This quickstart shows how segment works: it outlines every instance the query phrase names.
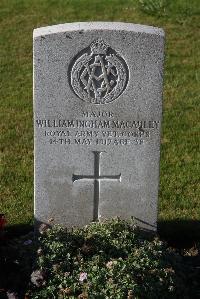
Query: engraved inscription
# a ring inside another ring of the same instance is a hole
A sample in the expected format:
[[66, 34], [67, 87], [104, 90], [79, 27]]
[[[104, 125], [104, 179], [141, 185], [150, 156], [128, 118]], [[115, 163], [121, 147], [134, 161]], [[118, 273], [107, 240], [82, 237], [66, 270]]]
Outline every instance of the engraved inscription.
[[112, 118], [114, 115], [114, 113], [110, 111], [83, 111], [82, 114], [83, 117], [90, 118], [96, 118], [105, 117]]
[[93, 42], [90, 46], [90, 48], [83, 51], [77, 56], [73, 65], [70, 65], [69, 72], [71, 75], [71, 86], [76, 95], [83, 100], [93, 104], [104, 104], [109, 103], [115, 100], [124, 90], [127, 84], [128, 80], [128, 68], [123, 58], [118, 54], [107, 44], [103, 40], [99, 39]]
[[75, 128], [79, 129], [81, 128], [85, 129], [89, 128], [98, 129], [106, 129], [104, 128], [111, 129], [137, 129], [141, 130], [146, 129], [158, 129], [160, 121], [151, 121], [153, 120], [147, 121], [125, 120], [86, 120], [78, 119], [74, 120], [56, 119], [37, 119], [36, 122], [38, 128]]
[[134, 119], [118, 120], [112, 111], [100, 110], [101, 111], [94, 110], [89, 111], [81, 111], [79, 117], [77, 114], [77, 119], [36, 119], [36, 128], [41, 130], [43, 135], [49, 144], [54, 145], [59, 145], [70, 146], [72, 145], [83, 146], [131, 146], [138, 145], [140, 146], [149, 141], [155, 136], [153, 132], [158, 131], [161, 123], [157, 120], [142, 120]]
[[121, 173], [118, 175], [101, 175], [100, 172], [100, 159], [102, 152], [100, 151], [93, 151], [94, 157], [94, 175], [79, 175], [73, 174], [72, 178], [73, 184], [75, 181], [82, 180], [90, 180], [94, 181], [94, 200], [93, 217], [93, 221], [98, 221], [99, 217], [99, 210], [100, 190], [100, 183], [102, 180], [113, 181], [117, 181], [121, 182]]

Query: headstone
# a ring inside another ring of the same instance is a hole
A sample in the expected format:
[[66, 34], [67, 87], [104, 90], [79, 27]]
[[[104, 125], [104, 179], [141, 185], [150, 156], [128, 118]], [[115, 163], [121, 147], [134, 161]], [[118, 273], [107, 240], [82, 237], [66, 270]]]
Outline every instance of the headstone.
[[35, 217], [37, 222], [46, 222], [53, 217], [55, 222], [68, 227], [85, 225], [90, 222], [118, 216], [127, 219], [133, 216], [141, 227], [152, 231], [156, 231], [159, 176], [160, 139], [162, 108], [162, 88], [164, 33], [162, 29], [147, 26], [124, 23], [113, 23], [95, 22], [91, 23], [73, 23], [34, 29], [34, 86], [35, 170]]

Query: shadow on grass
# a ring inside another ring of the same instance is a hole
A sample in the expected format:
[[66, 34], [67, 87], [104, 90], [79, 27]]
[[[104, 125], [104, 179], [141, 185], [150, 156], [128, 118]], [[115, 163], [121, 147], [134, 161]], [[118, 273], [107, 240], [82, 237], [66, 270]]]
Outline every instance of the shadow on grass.
[[[159, 235], [161, 239], [166, 240], [171, 246], [178, 247], [190, 247], [194, 245], [195, 243], [200, 242], [200, 221], [190, 220], [177, 220], [165, 221], [162, 220], [158, 221], [158, 235]], [[6, 228], [6, 237], [9, 239], [15, 238], [28, 233], [34, 230], [34, 226], [30, 224], [20, 224], [16, 225], [8, 226]]]
[[10, 239], [17, 238], [23, 235], [25, 235], [34, 230], [34, 226], [30, 224], [16, 224], [18, 225], [14, 225], [6, 226], [5, 229], [5, 234], [6, 238]]
[[[32, 266], [34, 258], [35, 251], [33, 246], [25, 243], [27, 240], [32, 242], [33, 236], [33, 226], [28, 224], [18, 224], [20, 225], [6, 226], [4, 233], [0, 235], [0, 299], [13, 298], [11, 299], [20, 298], [18, 299], [25, 298], [24, 293], [28, 286], [30, 281], [30, 277], [32, 270]], [[11, 294], [8, 298], [7, 292], [13, 293], [17, 292], [18, 297]]]
[[193, 246], [198, 242], [200, 242], [200, 221], [190, 220], [178, 220], [164, 221], [160, 220], [159, 222], [158, 220], [158, 233], [161, 239], [166, 240], [169, 244], [171, 246], [179, 248], [188, 248]]

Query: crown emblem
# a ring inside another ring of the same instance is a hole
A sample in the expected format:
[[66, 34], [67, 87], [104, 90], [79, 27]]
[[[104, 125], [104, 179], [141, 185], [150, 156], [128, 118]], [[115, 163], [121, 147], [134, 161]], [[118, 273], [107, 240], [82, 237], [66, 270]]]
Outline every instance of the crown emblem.
[[94, 41], [90, 46], [92, 54], [106, 54], [107, 52], [108, 47], [109, 47], [103, 40], [99, 39], [98, 39]]

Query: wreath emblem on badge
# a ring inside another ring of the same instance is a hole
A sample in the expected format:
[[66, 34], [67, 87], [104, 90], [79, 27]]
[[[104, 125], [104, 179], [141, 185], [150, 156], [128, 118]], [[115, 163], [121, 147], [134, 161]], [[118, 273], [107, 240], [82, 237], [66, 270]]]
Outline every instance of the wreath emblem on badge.
[[101, 39], [97, 39], [90, 46], [79, 53], [70, 69], [71, 78], [70, 79], [71, 86], [75, 94], [81, 99], [87, 102], [94, 104], [106, 104], [111, 102], [118, 98], [120, 94], [124, 91], [128, 81], [128, 68], [123, 58], [118, 55], [114, 50]]

